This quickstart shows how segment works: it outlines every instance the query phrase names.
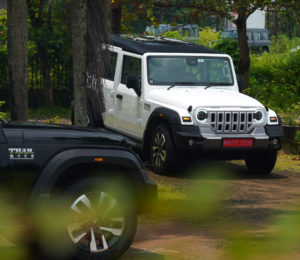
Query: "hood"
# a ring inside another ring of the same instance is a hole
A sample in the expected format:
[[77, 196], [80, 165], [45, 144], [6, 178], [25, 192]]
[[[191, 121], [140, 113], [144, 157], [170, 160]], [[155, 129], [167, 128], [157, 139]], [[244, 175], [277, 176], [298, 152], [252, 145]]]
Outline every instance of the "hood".
[[104, 130], [93, 129], [84, 127], [80, 127], [68, 125], [61, 125], [51, 124], [36, 122], [10, 122], [6, 124], [2, 124], [5, 134], [7, 138], [13, 138], [13, 134], [16, 137], [22, 133], [23, 133], [23, 139], [24, 143], [33, 143], [37, 142], [41, 143], [58, 142], [67, 143], [65, 142], [74, 143], [87, 143], [97, 145], [121, 145], [125, 147], [129, 147], [129, 143], [123, 136], [112, 134]]
[[212, 88], [204, 89], [203, 85], [198, 87], [194, 86], [192, 87], [174, 87], [169, 90], [165, 89], [156, 89], [149, 92], [148, 98], [154, 101], [186, 109], [191, 105], [193, 108], [200, 107], [264, 107], [261, 103], [254, 99], [248, 96], [228, 89]]

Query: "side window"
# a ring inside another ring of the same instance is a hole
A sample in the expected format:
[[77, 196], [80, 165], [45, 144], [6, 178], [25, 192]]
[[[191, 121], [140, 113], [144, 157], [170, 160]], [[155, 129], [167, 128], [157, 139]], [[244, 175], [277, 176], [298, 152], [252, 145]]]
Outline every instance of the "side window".
[[252, 33], [251, 32], [247, 32], [247, 34], [248, 40], [252, 40]]
[[265, 40], [269, 40], [268, 35], [268, 33], [266, 32], [262, 32], [262, 39]]
[[124, 56], [122, 72], [122, 77], [121, 82], [122, 84], [126, 84], [126, 81], [127, 75], [131, 74], [135, 74], [141, 77], [141, 59], [128, 56]]
[[114, 78], [116, 69], [118, 54], [114, 52], [109, 52], [110, 58], [110, 67], [106, 69], [105, 75], [104, 78], [109, 80], [114, 81]]
[[253, 39], [256, 40], [261, 40], [261, 33], [259, 32], [253, 32]]

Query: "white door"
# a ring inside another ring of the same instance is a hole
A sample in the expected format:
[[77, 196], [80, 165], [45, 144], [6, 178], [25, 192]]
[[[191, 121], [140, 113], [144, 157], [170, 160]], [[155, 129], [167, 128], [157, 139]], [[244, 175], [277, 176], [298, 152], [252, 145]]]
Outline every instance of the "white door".
[[[113, 124], [122, 132], [135, 136], [141, 134], [141, 105], [140, 98], [133, 89], [128, 89], [126, 86], [126, 81], [127, 75], [132, 74], [138, 75], [141, 80], [142, 62], [141, 57], [137, 55], [131, 54], [123, 54], [123, 63], [121, 77], [120, 82], [117, 87], [115, 92], [114, 113]], [[142, 80], [139, 81], [142, 82]]]
[[107, 124], [111, 125], [113, 121], [114, 107], [114, 85], [118, 83], [115, 83], [115, 78], [117, 67], [117, 62], [120, 55], [119, 51], [115, 50], [110, 52], [111, 56], [110, 55], [111, 61], [111, 66], [107, 72], [107, 75], [105, 76], [104, 83], [104, 92], [106, 104], [106, 112], [102, 114], [104, 118], [104, 122], [107, 126]]

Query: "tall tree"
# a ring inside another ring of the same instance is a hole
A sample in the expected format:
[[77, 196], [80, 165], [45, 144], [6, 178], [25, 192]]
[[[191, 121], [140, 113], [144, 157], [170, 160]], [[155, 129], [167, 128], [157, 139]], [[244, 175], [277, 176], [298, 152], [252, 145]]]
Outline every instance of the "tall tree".
[[[240, 60], [239, 59], [238, 73], [243, 79], [243, 88], [245, 89], [249, 87], [249, 78], [250, 58], [246, 32], [246, 24], [248, 17], [258, 9], [263, 10], [267, 9], [274, 10], [285, 9], [286, 11], [300, 8], [300, 1], [294, 0], [219, 0], [162, 0], [154, 3], [154, 5], [164, 8], [185, 8], [192, 9], [186, 20], [191, 20], [198, 15], [203, 15], [204, 12], [214, 14], [220, 17], [224, 17], [230, 20], [235, 24], [236, 24], [239, 38]], [[239, 17], [235, 18], [230, 14], [237, 11]]]
[[[41, 68], [43, 75], [44, 97], [44, 105], [47, 107], [53, 107], [54, 103], [53, 94], [53, 88], [51, 79], [49, 62], [47, 50], [48, 45], [47, 38], [39, 37], [43, 33], [45, 35], [50, 32], [52, 26], [51, 21], [52, 4], [52, 0], [49, 0], [47, 4], [47, 16], [45, 20], [44, 8], [45, 10], [45, 0], [33, 1], [35, 0], [28, 0], [28, 9], [32, 27], [35, 31], [35, 35], [34, 39], [36, 44], [38, 53], [40, 58], [40, 62]], [[36, 9], [38, 11], [36, 14]]]
[[73, 78], [74, 100], [74, 124], [80, 126], [87, 126], [88, 123], [87, 118], [87, 107], [86, 84], [86, 43], [87, 21], [87, 0], [71, 0], [71, 19], [72, 39], [73, 61]]
[[28, 103], [28, 40], [27, 17], [27, 0], [9, 0], [8, 3], [7, 17], [8, 33], [8, 57], [9, 79], [11, 116], [12, 120], [27, 121]]

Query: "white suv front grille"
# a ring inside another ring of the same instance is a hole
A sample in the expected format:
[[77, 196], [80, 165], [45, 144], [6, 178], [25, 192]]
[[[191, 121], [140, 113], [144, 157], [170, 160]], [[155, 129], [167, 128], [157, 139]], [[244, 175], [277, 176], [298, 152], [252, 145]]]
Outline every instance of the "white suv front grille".
[[246, 133], [250, 129], [253, 124], [254, 120], [254, 111], [249, 112], [227, 111], [226, 112], [212, 111], [213, 112], [208, 112], [211, 125], [212, 128], [215, 133]]

